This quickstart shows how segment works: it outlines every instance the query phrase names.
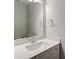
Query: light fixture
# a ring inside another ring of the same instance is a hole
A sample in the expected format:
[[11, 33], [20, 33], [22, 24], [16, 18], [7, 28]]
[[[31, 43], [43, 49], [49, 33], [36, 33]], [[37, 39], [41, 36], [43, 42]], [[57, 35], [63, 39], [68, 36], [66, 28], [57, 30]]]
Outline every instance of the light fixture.
[[34, 2], [42, 3], [41, 2], [41, 0], [34, 0]]
[[40, 3], [41, 3], [41, 0], [28, 0], [29, 2]]
[[29, 2], [33, 2], [33, 0], [28, 0]]

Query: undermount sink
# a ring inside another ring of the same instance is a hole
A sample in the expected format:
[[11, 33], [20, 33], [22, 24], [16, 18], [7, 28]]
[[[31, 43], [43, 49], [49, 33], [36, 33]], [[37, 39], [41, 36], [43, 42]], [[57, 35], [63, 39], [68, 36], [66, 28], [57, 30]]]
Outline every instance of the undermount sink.
[[41, 41], [39, 42], [30, 44], [30, 45], [24, 47], [29, 51], [33, 51], [38, 49], [42, 46], [45, 45], [49, 45], [49, 44], [43, 41]]

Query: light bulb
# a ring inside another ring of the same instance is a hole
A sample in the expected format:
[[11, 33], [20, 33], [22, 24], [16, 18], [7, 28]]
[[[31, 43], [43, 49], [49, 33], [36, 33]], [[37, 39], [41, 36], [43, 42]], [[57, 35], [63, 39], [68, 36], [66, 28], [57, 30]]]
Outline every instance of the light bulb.
[[41, 3], [41, 0], [34, 0], [34, 2], [38, 2]]
[[29, 2], [33, 2], [33, 0], [29, 0]]

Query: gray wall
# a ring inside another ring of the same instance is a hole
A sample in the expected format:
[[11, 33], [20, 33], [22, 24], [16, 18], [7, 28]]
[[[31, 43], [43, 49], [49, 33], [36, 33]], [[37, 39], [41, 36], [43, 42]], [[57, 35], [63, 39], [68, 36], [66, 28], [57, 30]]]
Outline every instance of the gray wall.
[[[64, 59], [65, 47], [65, 0], [46, 0], [46, 25], [47, 27], [46, 28], [47, 38], [49, 38], [53, 36], [60, 37], [61, 39], [61, 59]], [[51, 26], [50, 22], [49, 24], [49, 19], [52, 19], [54, 23], [55, 26]], [[57, 39], [56, 38], [56, 40], [57, 40]]]
[[15, 17], [14, 22], [14, 34], [15, 38], [25, 37], [27, 32], [27, 9], [26, 5], [23, 4], [19, 2], [15, 1], [15, 12], [14, 10], [15, 14], [15, 15], [14, 19]]
[[28, 21], [27, 19], [27, 32], [34, 35], [38, 35], [42, 36], [43, 34], [43, 28], [42, 24], [43, 18], [43, 5], [38, 3], [32, 3], [28, 5], [27, 10], [28, 11], [27, 14], [28, 14], [27, 17]]

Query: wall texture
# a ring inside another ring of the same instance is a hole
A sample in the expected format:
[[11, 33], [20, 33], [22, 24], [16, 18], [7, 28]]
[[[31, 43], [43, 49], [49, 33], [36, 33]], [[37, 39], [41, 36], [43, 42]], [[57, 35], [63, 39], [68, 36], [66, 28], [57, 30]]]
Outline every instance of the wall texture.
[[14, 34], [15, 38], [25, 37], [27, 32], [27, 9], [26, 5], [23, 4], [19, 2], [15, 1], [15, 12], [14, 10], [15, 14], [14, 19], [15, 17], [14, 22]]
[[[61, 59], [66, 59], [64, 58], [65, 48], [65, 0], [46, 0], [46, 30], [47, 38], [53, 37], [54, 36], [62, 38], [61, 39]], [[52, 25], [49, 20], [51, 20], [49, 19], [53, 20], [54, 25], [53, 23], [54, 26], [52, 26]]]
[[28, 11], [27, 14], [28, 14], [27, 17], [28, 20], [26, 21], [28, 22], [27, 25], [27, 29], [28, 33], [35, 35], [43, 35], [43, 27], [42, 23], [43, 19], [43, 5], [38, 3], [32, 3], [28, 5], [27, 10]]

